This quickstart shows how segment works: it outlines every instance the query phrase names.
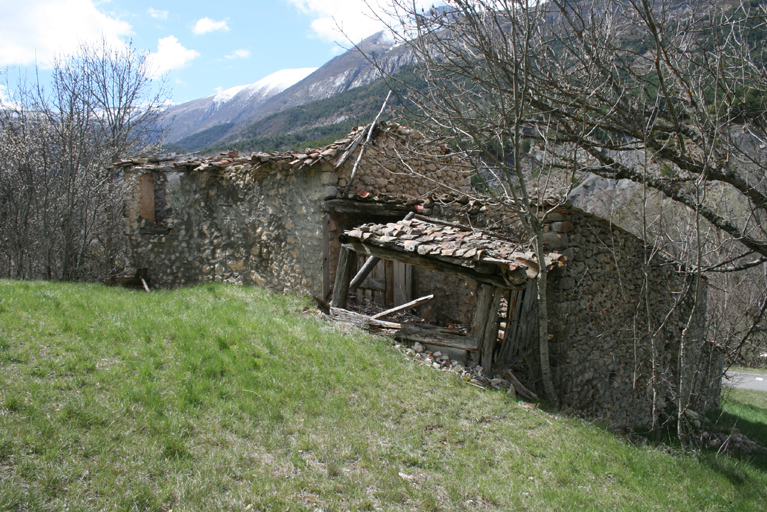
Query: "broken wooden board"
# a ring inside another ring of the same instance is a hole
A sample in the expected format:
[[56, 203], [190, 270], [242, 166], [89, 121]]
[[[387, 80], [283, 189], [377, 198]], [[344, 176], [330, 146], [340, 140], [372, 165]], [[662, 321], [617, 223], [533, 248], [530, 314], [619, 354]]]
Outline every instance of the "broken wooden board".
[[387, 310], [376, 314], [370, 318], [377, 319], [382, 318], [404, 310], [419, 306], [427, 303], [434, 299], [434, 295], [432, 294], [414, 300], [396, 307]]
[[479, 340], [475, 337], [462, 334], [460, 330], [433, 326], [425, 324], [403, 324], [394, 334], [395, 338], [404, 341], [458, 349], [474, 352], [478, 350]]
[[341, 308], [330, 307], [330, 315], [331, 319], [338, 322], [345, 323], [356, 326], [362, 329], [375, 331], [385, 329], [399, 329], [402, 325], [398, 323], [374, 319], [368, 316]]

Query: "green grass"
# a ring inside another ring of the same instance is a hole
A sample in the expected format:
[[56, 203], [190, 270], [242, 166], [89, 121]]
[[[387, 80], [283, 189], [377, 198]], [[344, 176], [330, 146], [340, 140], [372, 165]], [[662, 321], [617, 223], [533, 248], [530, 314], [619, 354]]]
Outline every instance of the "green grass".
[[[528, 408], [498, 392], [479, 390], [453, 375], [438, 373], [402, 356], [390, 342], [354, 331], [344, 332], [303, 311], [308, 304], [302, 298], [272, 294], [260, 289], [213, 285], [150, 294], [95, 285], [0, 281], [0, 510], [154, 510], [158, 511], [279, 510], [763, 510], [767, 499], [767, 466], [764, 459], [705, 453], [686, 456], [668, 447], [631, 445], [620, 436], [576, 419]], [[748, 422], [764, 443], [767, 409], [764, 397], [734, 391], [729, 397], [722, 421]]]

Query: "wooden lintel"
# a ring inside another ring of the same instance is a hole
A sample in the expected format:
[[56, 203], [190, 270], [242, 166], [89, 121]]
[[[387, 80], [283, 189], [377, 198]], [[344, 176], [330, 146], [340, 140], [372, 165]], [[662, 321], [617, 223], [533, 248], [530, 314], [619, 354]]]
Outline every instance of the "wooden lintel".
[[412, 265], [439, 271], [445, 273], [503, 288], [513, 288], [512, 284], [507, 283], [505, 279], [500, 275], [496, 274], [483, 274], [475, 271], [474, 269], [432, 258], [426, 258], [414, 253], [404, 252], [386, 248], [371, 245], [367, 245], [357, 242], [348, 242], [341, 246], [353, 251], [389, 260], [400, 261]]
[[346, 199], [329, 199], [324, 202], [324, 207], [326, 211], [331, 211], [337, 213], [364, 215], [388, 216], [400, 220], [404, 214], [411, 211], [412, 207], [397, 203], [389, 203], [366, 201], [361, 201]]

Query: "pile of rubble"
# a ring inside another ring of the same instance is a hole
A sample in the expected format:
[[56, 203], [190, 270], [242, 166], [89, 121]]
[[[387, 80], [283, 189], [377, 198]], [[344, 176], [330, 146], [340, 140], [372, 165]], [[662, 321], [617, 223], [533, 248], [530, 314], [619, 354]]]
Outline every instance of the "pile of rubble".
[[724, 451], [749, 454], [764, 452], [766, 449], [756, 442], [743, 435], [737, 428], [732, 428], [729, 433], [723, 432], [718, 432], [702, 431], [696, 437], [702, 446], [720, 451]]
[[444, 372], [451, 372], [456, 374], [466, 381], [472, 384], [483, 388], [496, 389], [509, 389], [511, 385], [510, 381], [501, 377], [485, 375], [483, 367], [479, 365], [471, 365], [467, 366], [460, 362], [455, 360], [451, 360], [449, 356], [439, 351], [429, 351], [420, 343], [416, 342], [412, 347], [406, 348], [399, 344], [395, 345], [404, 355], [420, 360], [422, 364]]

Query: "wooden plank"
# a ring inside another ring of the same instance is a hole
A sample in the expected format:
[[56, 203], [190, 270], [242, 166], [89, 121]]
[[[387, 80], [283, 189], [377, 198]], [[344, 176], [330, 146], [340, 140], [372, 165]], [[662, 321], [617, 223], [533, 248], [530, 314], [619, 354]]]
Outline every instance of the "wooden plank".
[[483, 283], [480, 283], [476, 293], [476, 299], [472, 319], [469, 328], [469, 334], [477, 337], [481, 340], [484, 334], [485, 325], [487, 321], [487, 317], [493, 296], [493, 287]]
[[362, 141], [362, 139], [367, 135], [367, 126], [355, 139], [336, 164], [335, 167], [336, 170], [341, 167], [356, 148]]
[[403, 310], [422, 305], [434, 299], [434, 295], [432, 294], [417, 299], [385, 311], [379, 313], [372, 316], [371, 318], [376, 319], [385, 317]]
[[508, 361], [511, 357], [516, 346], [516, 338], [519, 330], [520, 316], [524, 295], [524, 290], [511, 290], [509, 296], [509, 304], [508, 308], [505, 332], [500, 354], [496, 362], [501, 363]]
[[353, 271], [356, 266], [356, 255], [351, 252], [346, 246], [342, 246], [340, 251], [338, 264], [336, 270], [336, 277], [331, 305], [333, 307], [340, 308], [344, 308], [347, 303], [349, 288], [349, 282]]
[[362, 284], [365, 279], [376, 266], [380, 260], [380, 258], [374, 256], [370, 256], [365, 262], [359, 271], [350, 282], [350, 291], [354, 291]]
[[410, 265], [405, 265], [404, 267], [403, 296], [407, 302], [412, 299], [413, 289], [413, 278], [412, 280], [413, 272], [413, 267]]
[[[490, 304], [492, 300], [492, 293], [493, 287], [487, 284], [480, 282], [477, 287], [475, 304], [468, 330], [468, 334], [477, 339], [477, 348], [482, 346], [485, 325], [487, 320], [487, 315]], [[474, 354], [470, 354], [470, 361], [477, 364], [480, 364], [479, 356], [482, 354], [478, 351]]]
[[443, 335], [438, 337], [418, 334], [401, 334], [395, 333], [394, 337], [399, 340], [413, 343], [417, 342], [430, 345], [464, 350], [471, 352], [478, 352], [476, 338], [465, 336], [452, 335], [454, 336]]
[[[389, 259], [425, 268], [436, 270], [445, 273], [477, 281], [482, 283], [504, 288], [510, 288], [514, 287], [506, 282], [503, 277], [497, 274], [486, 274], [480, 273], [471, 268], [445, 262], [437, 259], [429, 258], [425, 258], [414, 253], [403, 252], [371, 245], [364, 245], [358, 242], [348, 242], [342, 245], [352, 250], [364, 254], [377, 256], [383, 259]], [[527, 282], [525, 273], [521, 272], [523, 277], [519, 284], [521, 285]]]
[[483, 335], [483, 339], [481, 353], [481, 365], [488, 373], [491, 369], [493, 360], [493, 354], [497, 340], [498, 334], [498, 327], [499, 321], [498, 314], [503, 296], [503, 289], [499, 288], [492, 289], [493, 299], [490, 307], [488, 313]]
[[394, 302], [394, 262], [390, 260], [385, 260], [384, 264], [385, 282], [385, 307], [389, 308], [395, 305]]
[[374, 319], [368, 316], [341, 308], [331, 306], [330, 311], [330, 317], [335, 321], [350, 324], [366, 330], [398, 329], [403, 326], [398, 323]]
[[322, 297], [327, 297], [330, 292], [330, 268], [329, 245], [329, 224], [330, 220], [328, 215], [324, 215], [323, 222], [323, 235], [322, 248], [323, 253], [322, 272]]
[[475, 352], [478, 350], [478, 340], [474, 337], [461, 334], [445, 329], [436, 329], [414, 324], [403, 324], [401, 328], [394, 333], [394, 337], [403, 341], [416, 342], [437, 346], [453, 348]]
[[375, 287], [371, 286], [371, 290], [373, 290], [373, 303], [382, 308], [385, 308], [385, 287], [384, 264], [379, 260], [372, 273], [366, 280], [367, 281], [373, 280]]
[[368, 276], [364, 281], [358, 288], [364, 290], [370, 290], [375, 292], [379, 292], [383, 293], [385, 290], [385, 282], [383, 278], [372, 276]]
[[397, 305], [402, 304], [411, 300], [411, 292], [412, 288], [411, 283], [412, 267], [400, 261], [393, 261], [394, 269], [394, 290], [393, 297], [394, 301], [393, 305]]

